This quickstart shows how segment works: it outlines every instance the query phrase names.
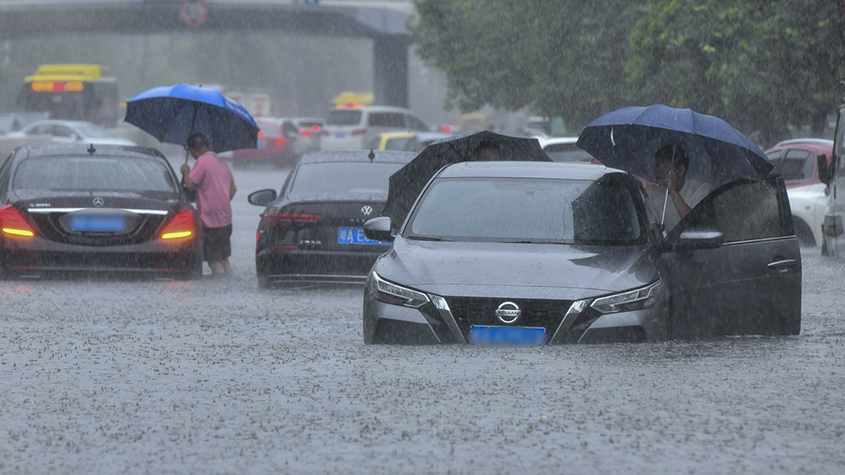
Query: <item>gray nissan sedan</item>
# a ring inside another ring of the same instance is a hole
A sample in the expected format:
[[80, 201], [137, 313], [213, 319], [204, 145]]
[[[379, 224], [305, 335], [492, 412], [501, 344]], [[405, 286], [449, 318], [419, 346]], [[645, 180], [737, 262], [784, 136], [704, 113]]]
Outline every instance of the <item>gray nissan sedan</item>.
[[773, 175], [765, 181], [735, 181], [715, 190], [665, 236], [647, 219], [644, 190], [636, 178], [622, 171], [585, 163], [465, 162], [443, 167], [427, 184], [404, 223], [391, 223], [388, 217], [373, 218], [363, 226], [368, 239], [393, 242], [392, 247], [376, 261], [368, 277], [363, 300], [363, 333], [367, 344], [416, 344], [461, 343], [506, 346], [586, 342], [642, 341], [717, 337], [723, 335], [792, 335], [800, 332], [801, 290], [801, 258], [783, 179]]

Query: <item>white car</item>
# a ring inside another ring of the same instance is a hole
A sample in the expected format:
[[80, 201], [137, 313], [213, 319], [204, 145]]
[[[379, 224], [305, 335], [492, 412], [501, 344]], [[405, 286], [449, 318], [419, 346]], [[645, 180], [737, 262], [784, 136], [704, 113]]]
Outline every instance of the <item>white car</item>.
[[772, 173], [780, 174], [785, 182], [796, 234], [801, 244], [806, 247], [823, 246], [822, 226], [828, 201], [826, 192], [827, 186], [821, 178], [826, 172], [828, 163], [832, 155], [833, 141], [825, 139], [804, 138], [781, 141], [765, 152], [775, 166]]
[[365, 106], [346, 109], [337, 109], [330, 111], [322, 130], [322, 141], [321, 145], [323, 150], [353, 150], [365, 148], [379, 133], [394, 131], [429, 131], [430, 129], [425, 122], [408, 109], [386, 106]]
[[19, 137], [50, 136], [52, 142], [68, 144], [73, 143], [79, 143], [101, 145], [138, 145], [129, 140], [113, 136], [105, 129], [92, 123], [83, 121], [47, 120], [42, 120], [31, 124], [18, 131], [7, 134], [8, 137]]
[[558, 162], [590, 162], [593, 158], [589, 153], [580, 148], [575, 145], [579, 137], [543, 137], [539, 136], [535, 138], [539, 141], [541, 147], [552, 160]]

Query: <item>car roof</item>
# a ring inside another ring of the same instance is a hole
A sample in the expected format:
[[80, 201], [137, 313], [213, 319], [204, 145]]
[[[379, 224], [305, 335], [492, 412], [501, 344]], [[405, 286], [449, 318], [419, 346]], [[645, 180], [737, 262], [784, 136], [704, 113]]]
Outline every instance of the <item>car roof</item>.
[[[320, 163], [343, 162], [370, 162], [369, 155], [371, 150], [349, 150], [347, 151], [319, 151], [308, 153], [302, 156], [298, 163], [300, 164]], [[372, 151], [374, 155], [373, 162], [394, 163], [408, 163], [418, 154], [414, 152], [379, 150]]]
[[386, 139], [397, 138], [410, 138], [415, 136], [415, 132], [409, 131], [392, 131], [390, 132], [380, 132], [379, 136]]
[[50, 119], [45, 119], [34, 122], [28, 125], [27, 128], [39, 125], [97, 125], [87, 121], [70, 120]]
[[392, 106], [364, 106], [351, 109], [333, 109], [329, 112], [342, 111], [352, 111], [375, 112], [412, 112], [410, 109]]
[[543, 148], [548, 145], [555, 144], [574, 144], [578, 141], [578, 137], [539, 137], [534, 137], [539, 141], [541, 148]]
[[[90, 144], [36, 144], [22, 146], [15, 148], [15, 157], [30, 158], [74, 155], [72, 156], [88, 155]], [[165, 156], [157, 149], [150, 147], [123, 145], [94, 145], [95, 152], [91, 155], [102, 156], [119, 156], [159, 159], [166, 162]]]
[[626, 173], [621, 170], [610, 168], [604, 166], [582, 162], [538, 162], [516, 161], [495, 161], [491, 162], [463, 162], [452, 164], [442, 169], [438, 177], [449, 178], [465, 177], [480, 178], [540, 178], [590, 180], [594, 181], [607, 174], [614, 173]]
[[800, 138], [796, 139], [791, 139], [782, 141], [777, 143], [775, 147], [786, 145], [797, 144], [816, 144], [825, 146], [829, 147], [833, 147], [833, 140], [828, 139], [816, 138]]

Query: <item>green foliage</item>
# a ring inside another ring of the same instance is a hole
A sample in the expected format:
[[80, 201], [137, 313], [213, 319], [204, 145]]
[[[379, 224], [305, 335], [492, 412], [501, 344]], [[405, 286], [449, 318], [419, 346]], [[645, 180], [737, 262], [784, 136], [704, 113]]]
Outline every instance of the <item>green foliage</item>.
[[602, 113], [628, 105], [662, 103], [722, 117], [742, 131], [757, 132], [763, 142], [787, 136], [787, 126], [810, 124], [820, 133], [826, 116], [837, 106], [837, 80], [843, 72], [843, 3], [826, 0], [648, 0], [647, 4], [617, 0], [534, 0], [522, 3], [502, 0], [417, 0], [419, 22], [412, 28], [423, 59], [445, 71], [448, 80], [449, 103], [469, 112], [486, 104], [511, 110], [526, 106], [541, 114], [563, 116], [568, 124], [583, 125]]

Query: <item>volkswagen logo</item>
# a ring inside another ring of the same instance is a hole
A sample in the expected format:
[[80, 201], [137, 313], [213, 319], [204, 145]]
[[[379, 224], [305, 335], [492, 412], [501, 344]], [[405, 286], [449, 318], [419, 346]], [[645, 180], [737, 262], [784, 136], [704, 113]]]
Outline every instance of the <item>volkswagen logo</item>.
[[95, 197], [93, 200], [93, 205], [97, 207], [102, 207], [104, 204], [104, 199], [101, 197]]
[[498, 319], [502, 322], [508, 324], [514, 323], [521, 316], [522, 312], [516, 304], [512, 302], [505, 302], [500, 304], [495, 313]]
[[369, 216], [372, 212], [373, 210], [371, 206], [365, 206], [361, 208], [362, 213], [366, 216]]

